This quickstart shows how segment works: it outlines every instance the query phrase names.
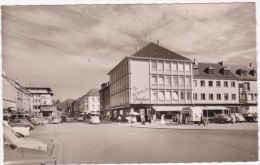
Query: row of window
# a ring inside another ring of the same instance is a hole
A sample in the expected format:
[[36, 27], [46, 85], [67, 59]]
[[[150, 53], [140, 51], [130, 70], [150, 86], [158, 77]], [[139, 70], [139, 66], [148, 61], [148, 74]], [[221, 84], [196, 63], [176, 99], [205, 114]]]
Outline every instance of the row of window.
[[[90, 109], [91, 110], [95, 110], [95, 108], [100, 109], [100, 105], [96, 105], [94, 104], [90, 106]], [[88, 108], [89, 106], [86, 106], [86, 111], [87, 110], [89, 110]], [[83, 105], [80, 107], [83, 108], [84, 107], [85, 109], [85, 106]], [[83, 109], [82, 108], [82, 110], [83, 110]]]
[[243, 93], [240, 95], [240, 99], [243, 101], [257, 101], [257, 94], [250, 93], [246, 94], [247, 93]]
[[111, 96], [111, 104], [112, 106], [117, 105], [124, 104], [129, 102], [129, 92], [128, 90], [123, 92], [122, 92], [115, 95]]
[[153, 60], [152, 62], [151, 60], [151, 70], [154, 71], [171, 71], [171, 70], [175, 72], [179, 71], [180, 72], [191, 72], [191, 63], [186, 63], [165, 61], [159, 61], [161, 60], [157, 61]]
[[126, 62], [128, 61], [124, 62], [115, 68], [114, 70], [110, 75], [111, 84], [113, 82], [127, 73], [128, 73], [128, 62]]
[[182, 100], [191, 100], [191, 91], [162, 91], [152, 90], [151, 100], [153, 101], [157, 100], [162, 101], [166, 100], [167, 101], [171, 101], [171, 100], [175, 101]]
[[[207, 87], [220, 87], [222, 86], [221, 81], [215, 81], [215, 84], [214, 81], [208, 81], [207, 83]], [[198, 80], [193, 80], [193, 86], [196, 87], [198, 86], [198, 81], [199, 81], [200, 85], [200, 87], [206, 87], [206, 81], [204, 80], [200, 80], [200, 81]], [[223, 81], [223, 86], [225, 87], [229, 87], [229, 81]], [[233, 80], [230, 84], [231, 87], [235, 88], [236, 86], [236, 82], [234, 81]]]
[[152, 85], [158, 85], [156, 84], [162, 85], [171, 86], [171, 84], [174, 86], [183, 85], [190, 86], [191, 84], [191, 76], [177, 76], [161, 75], [154, 75], [151, 77], [151, 81]]
[[[215, 94], [215, 95], [211, 93], [207, 95], [209, 96], [207, 97], [205, 96], [208, 96], [204, 93], [201, 93], [199, 96], [197, 93], [193, 93], [193, 100], [213, 100], [211, 101], [215, 100], [219, 100], [219, 101], [223, 99], [226, 101], [228, 101], [230, 98], [228, 97], [231, 97], [231, 101], [232, 100], [236, 100], [236, 94], [233, 94], [229, 95], [228, 93], [220, 94]], [[200, 95], [200, 99], [199, 97]]]
[[115, 82], [110, 86], [110, 90], [112, 94], [116, 92], [120, 91], [129, 87], [129, 82], [128, 84], [129, 80], [129, 78], [130, 77], [126, 76], [124, 77], [123, 77], [119, 80]]

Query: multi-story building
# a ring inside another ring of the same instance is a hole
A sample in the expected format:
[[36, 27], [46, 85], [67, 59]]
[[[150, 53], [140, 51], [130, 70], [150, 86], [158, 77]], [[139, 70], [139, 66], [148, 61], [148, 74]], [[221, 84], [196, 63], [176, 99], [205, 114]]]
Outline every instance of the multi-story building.
[[30, 113], [31, 108], [30, 107], [30, 100], [31, 96], [26, 88], [25, 88], [20, 84], [16, 81], [9, 78], [4, 75], [2, 75], [3, 91], [3, 106], [4, 110], [15, 113], [15, 112], [26, 113]]
[[103, 83], [101, 86], [101, 90], [99, 91], [100, 97], [100, 113], [103, 115], [107, 116], [111, 116], [109, 109], [110, 111], [110, 86], [109, 82], [107, 83]]
[[79, 108], [80, 113], [91, 113], [95, 112], [99, 113], [100, 111], [100, 102], [99, 89], [94, 88], [90, 90], [87, 94], [83, 96], [78, 100]]
[[131, 56], [125, 58], [107, 74], [110, 76], [110, 108], [112, 112], [112, 117], [117, 117], [119, 114], [124, 115], [127, 113], [134, 111], [148, 115], [152, 115], [152, 110], [160, 111], [171, 110], [180, 110], [183, 106], [192, 105], [192, 61], [189, 59], [162, 47], [157, 44], [151, 43]]
[[237, 112], [241, 113], [245, 111], [250, 109], [251, 110], [257, 112], [257, 98], [258, 94], [257, 89], [257, 75], [256, 70], [257, 70], [256, 66], [253, 66], [252, 63], [251, 64], [247, 66], [245, 65], [228, 65], [228, 67], [230, 67], [231, 72], [237, 77], [239, 82], [238, 86], [239, 92], [239, 101], [241, 105], [241, 109]]
[[194, 63], [193, 70], [193, 104], [197, 106], [204, 106], [203, 109], [209, 111], [203, 111], [210, 114], [203, 114], [206, 115], [213, 115], [213, 113], [228, 113], [227, 110], [230, 109], [232, 113], [238, 112], [239, 106], [239, 101], [238, 78], [231, 72], [230, 67], [224, 66], [223, 62], [215, 64], [216, 63], [199, 63], [195, 61]]
[[51, 89], [52, 88], [46, 87], [27, 87], [27, 88], [29, 92], [32, 96], [31, 100], [32, 108], [33, 115], [37, 116], [41, 115], [42, 116], [52, 116], [54, 111], [53, 108], [53, 103], [52, 99], [53, 93]]

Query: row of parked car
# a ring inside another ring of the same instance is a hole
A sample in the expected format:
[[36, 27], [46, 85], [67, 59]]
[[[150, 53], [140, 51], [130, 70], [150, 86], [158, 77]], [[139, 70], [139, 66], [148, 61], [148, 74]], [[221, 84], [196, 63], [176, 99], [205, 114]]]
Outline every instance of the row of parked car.
[[56, 164], [56, 159], [52, 158], [51, 157], [47, 144], [35, 138], [30, 137], [32, 130], [37, 129], [37, 127], [45, 125], [49, 123], [53, 123], [49, 119], [40, 117], [34, 117], [30, 118], [29, 115], [25, 114], [21, 115], [22, 114], [16, 115], [8, 115], [4, 114], [3, 127], [4, 152], [4, 164], [10, 164], [15, 165], [22, 164], [31, 165], [52, 164]]
[[[232, 113], [228, 114], [217, 114], [213, 117], [211, 117], [207, 120], [212, 123], [212, 122], [217, 123], [241, 123], [247, 121], [244, 116], [243, 116], [239, 113]], [[256, 117], [254, 121], [257, 121], [257, 117]]]

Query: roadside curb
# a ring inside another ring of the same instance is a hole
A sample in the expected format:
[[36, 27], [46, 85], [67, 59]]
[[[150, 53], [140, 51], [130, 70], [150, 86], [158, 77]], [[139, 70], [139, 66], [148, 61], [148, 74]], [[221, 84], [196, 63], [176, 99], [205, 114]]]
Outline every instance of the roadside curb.
[[63, 150], [61, 142], [54, 136], [53, 135], [53, 140], [52, 138], [54, 145], [54, 147], [51, 157], [56, 159], [57, 163], [56, 161], [57, 164], [62, 164], [63, 155], [62, 152]]

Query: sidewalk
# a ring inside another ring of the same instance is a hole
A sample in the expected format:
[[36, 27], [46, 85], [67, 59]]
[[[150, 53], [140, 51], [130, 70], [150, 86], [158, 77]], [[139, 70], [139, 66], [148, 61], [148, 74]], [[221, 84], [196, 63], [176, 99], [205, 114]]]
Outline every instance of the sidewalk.
[[176, 123], [174, 122], [168, 121], [167, 120], [165, 125], [161, 125], [159, 121], [155, 123], [151, 123], [151, 124], [146, 122], [145, 126], [140, 123], [136, 123], [130, 124], [125, 122], [121, 123], [110, 121], [104, 120], [100, 123], [107, 124], [111, 124], [121, 126], [133, 127], [138, 128], [144, 128], [163, 129], [195, 129], [193, 130], [200, 129], [240, 129], [244, 129], [257, 130], [258, 128], [258, 123], [256, 122], [251, 122], [253, 123], [248, 122], [242, 123], [233, 123], [235, 124], [228, 123], [224, 124], [214, 123], [210, 123], [207, 125], [206, 126], [202, 125], [198, 126], [198, 124], [186, 125], [176, 125]]

